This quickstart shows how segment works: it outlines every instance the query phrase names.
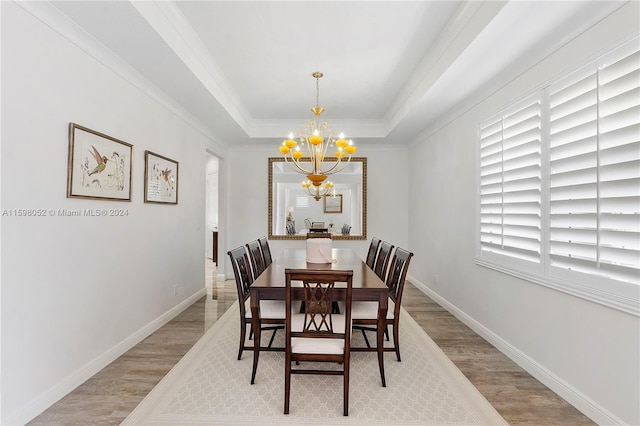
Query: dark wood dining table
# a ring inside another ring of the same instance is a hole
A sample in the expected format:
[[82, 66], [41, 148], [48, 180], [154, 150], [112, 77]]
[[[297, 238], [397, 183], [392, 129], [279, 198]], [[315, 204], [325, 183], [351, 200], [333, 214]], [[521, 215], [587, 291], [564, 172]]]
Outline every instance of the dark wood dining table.
[[[352, 249], [342, 248], [332, 248], [332, 255], [333, 263], [322, 264], [306, 262], [306, 248], [287, 248], [255, 279], [250, 288], [250, 303], [252, 315], [252, 327], [254, 336], [253, 371], [257, 370], [260, 348], [260, 319], [259, 300], [285, 300], [285, 269], [340, 270], [353, 270], [352, 295], [352, 301], [378, 301], [377, 354], [382, 386], [386, 387], [384, 371], [384, 334], [385, 328], [384, 321], [387, 315], [389, 290], [384, 281], [380, 279]], [[301, 284], [296, 298], [303, 298], [303, 289]], [[253, 385], [255, 377], [251, 377], [251, 382]]]

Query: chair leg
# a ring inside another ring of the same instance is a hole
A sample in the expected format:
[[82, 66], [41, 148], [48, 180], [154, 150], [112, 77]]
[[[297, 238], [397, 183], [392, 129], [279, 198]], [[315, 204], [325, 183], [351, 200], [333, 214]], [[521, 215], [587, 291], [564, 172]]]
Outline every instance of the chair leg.
[[399, 343], [399, 322], [397, 322], [393, 324], [393, 334], [395, 351], [397, 356], [397, 362], [401, 362], [400, 352]]
[[343, 404], [344, 404], [343, 413], [344, 416], [348, 416], [349, 402], [349, 362], [345, 360], [343, 375], [344, 375], [343, 384], [344, 399]]
[[240, 340], [239, 349], [238, 353], [237, 360], [241, 360], [243, 350], [245, 342], [246, 332], [246, 328], [247, 324], [243, 322], [241, 323], [240, 332]]
[[378, 361], [381, 379], [383, 387], [386, 387], [386, 384], [384, 368], [384, 338], [381, 327], [385, 325], [379, 323], [376, 330], [377, 345]]
[[255, 384], [255, 379], [259, 358], [260, 350], [259, 350], [261, 342], [260, 343], [261, 337], [260, 326], [258, 323], [256, 328], [257, 332], [254, 336], [253, 367], [252, 369], [251, 384]]
[[291, 375], [291, 361], [287, 358], [285, 368], [285, 395], [284, 410], [284, 414], [289, 414], [290, 397]]
[[390, 340], [389, 335], [388, 325], [386, 325], [385, 328], [385, 332], [386, 340], [388, 341]]

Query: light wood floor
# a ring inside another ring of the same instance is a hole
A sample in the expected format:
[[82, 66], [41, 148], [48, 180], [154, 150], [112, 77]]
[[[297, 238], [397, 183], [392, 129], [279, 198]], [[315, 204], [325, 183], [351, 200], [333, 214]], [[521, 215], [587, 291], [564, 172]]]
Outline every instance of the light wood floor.
[[[208, 286], [207, 296], [198, 301], [156, 332], [137, 345], [33, 420], [29, 425], [118, 425], [171, 369], [204, 333], [229, 307], [237, 298], [234, 281], [215, 282], [213, 263], [208, 260], [206, 277]], [[522, 369], [411, 284], [407, 283], [402, 305], [484, 396], [510, 424], [537, 425], [589, 425], [593, 422]]]

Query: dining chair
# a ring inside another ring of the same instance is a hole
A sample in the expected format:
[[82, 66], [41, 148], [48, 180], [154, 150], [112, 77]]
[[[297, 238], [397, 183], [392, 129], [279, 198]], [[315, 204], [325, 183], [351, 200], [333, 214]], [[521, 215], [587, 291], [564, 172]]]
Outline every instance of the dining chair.
[[371, 241], [366, 259], [366, 263], [368, 267], [374, 270], [375, 263], [376, 257], [381, 240], [376, 237], [373, 237]]
[[373, 269], [376, 274], [381, 280], [385, 281], [386, 275], [386, 270], [391, 253], [394, 247], [395, 246], [385, 241], [381, 241], [379, 250], [375, 260]]
[[272, 258], [269, 245], [266, 237], [262, 236], [264, 237], [259, 238], [258, 241], [261, 248], [262, 255], [263, 255], [264, 264], [265, 270], [272, 262]]
[[[286, 287], [285, 298], [286, 306], [285, 393], [284, 414], [289, 414], [291, 386], [291, 374], [343, 375], [343, 415], [348, 417], [351, 320], [352, 290], [353, 270], [307, 270], [285, 269], [285, 279]], [[292, 309], [292, 281], [302, 281], [304, 296], [304, 313], [295, 313]], [[299, 362], [327, 362], [340, 365], [340, 369], [321, 369], [314, 365], [315, 368], [305, 368]], [[332, 304], [337, 301], [344, 303], [345, 309], [341, 314], [333, 313]], [[346, 288], [343, 284], [336, 285], [336, 283], [346, 283]], [[296, 362], [296, 369], [291, 365]]]
[[[233, 269], [237, 288], [240, 317], [240, 341], [237, 359], [241, 360], [243, 350], [248, 350], [253, 351], [253, 345], [245, 345], [246, 331], [248, 326], [251, 330], [252, 320], [252, 316], [250, 306], [250, 287], [254, 279], [251, 270], [249, 259], [244, 246], [241, 246], [228, 252]], [[267, 347], [261, 347], [260, 350], [283, 350], [283, 348], [273, 348], [272, 345], [275, 335], [278, 329], [284, 329], [285, 321], [285, 303], [281, 300], [260, 300], [260, 315], [261, 330], [274, 330]], [[255, 377], [255, 373], [257, 369], [257, 364], [252, 371], [252, 377]], [[249, 334], [251, 339], [252, 333]]]
[[294, 235], [296, 234], [295, 225], [292, 223], [288, 223], [286, 226], [286, 231], [287, 235]]
[[[406, 276], [413, 253], [397, 247], [392, 258], [387, 277], [386, 283], [389, 289], [389, 305], [385, 322], [385, 333], [390, 325], [393, 327], [393, 347], [384, 347], [384, 351], [395, 351], [398, 361], [401, 361], [399, 341], [399, 325], [401, 302]], [[367, 348], [353, 348], [354, 351], [367, 350], [376, 350], [370, 346], [364, 330], [377, 331], [378, 302], [360, 301], [355, 301], [352, 306], [352, 312], [353, 328], [361, 330], [365, 339]]]
[[254, 279], [260, 275], [266, 268], [260, 244], [258, 240], [256, 240], [246, 244], [247, 249], [249, 253]]

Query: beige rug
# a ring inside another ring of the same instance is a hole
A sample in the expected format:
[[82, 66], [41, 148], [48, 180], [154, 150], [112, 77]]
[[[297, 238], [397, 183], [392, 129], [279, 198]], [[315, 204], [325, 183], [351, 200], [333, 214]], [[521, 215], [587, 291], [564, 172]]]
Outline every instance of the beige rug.
[[[367, 352], [352, 353], [351, 361], [349, 417], [342, 417], [342, 377], [297, 375], [292, 378], [291, 410], [289, 415], [283, 415], [284, 385], [284, 354], [277, 352], [261, 353], [255, 385], [249, 385], [253, 354], [245, 352], [241, 361], [236, 360], [239, 332], [238, 307], [234, 304], [194, 346], [121, 424], [126, 425], [249, 425], [314, 424], [347, 425], [351, 424], [410, 425], [501, 425], [507, 423], [463, 375], [403, 308], [400, 322], [402, 362], [397, 362], [394, 353], [385, 353], [386, 388], [381, 387], [376, 354]], [[360, 332], [354, 334], [354, 343], [363, 344]], [[279, 344], [282, 344], [283, 331], [278, 331]]]

